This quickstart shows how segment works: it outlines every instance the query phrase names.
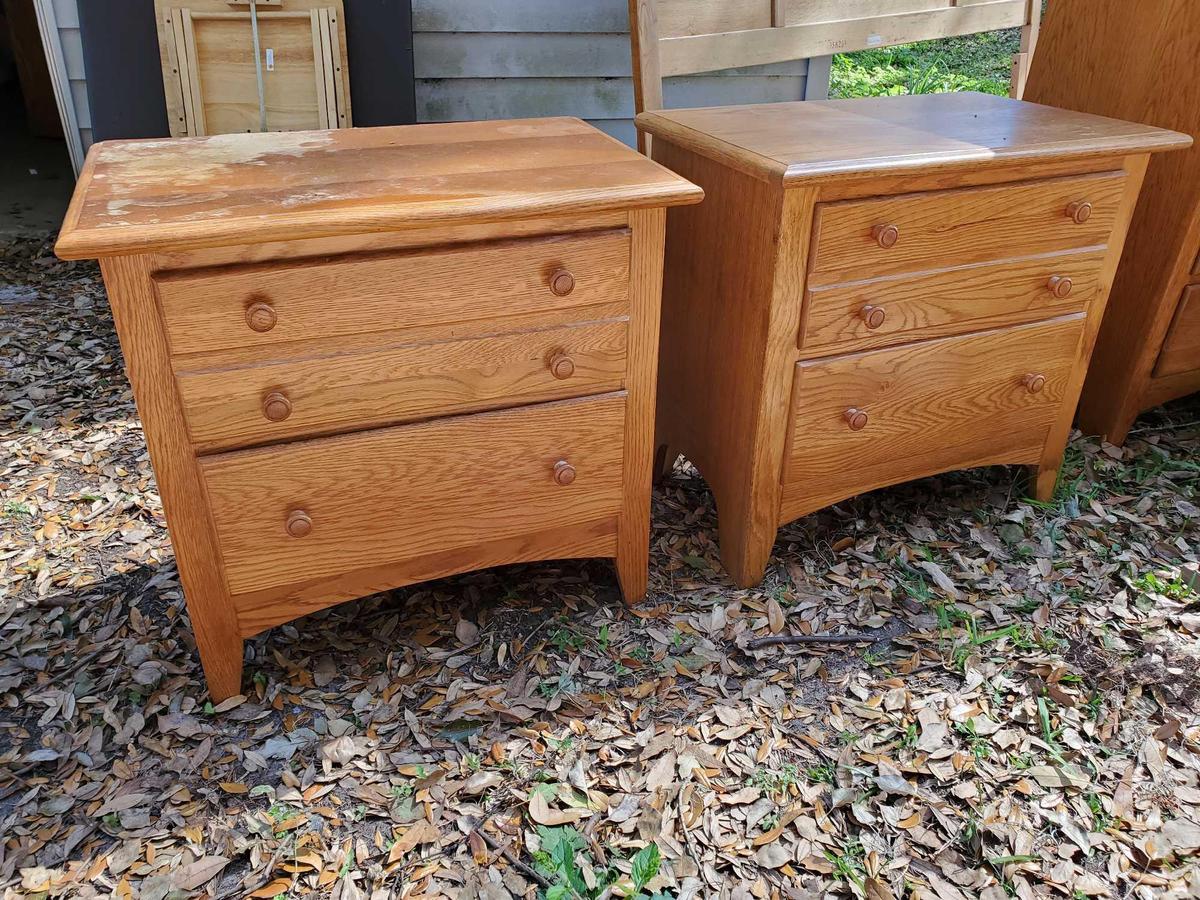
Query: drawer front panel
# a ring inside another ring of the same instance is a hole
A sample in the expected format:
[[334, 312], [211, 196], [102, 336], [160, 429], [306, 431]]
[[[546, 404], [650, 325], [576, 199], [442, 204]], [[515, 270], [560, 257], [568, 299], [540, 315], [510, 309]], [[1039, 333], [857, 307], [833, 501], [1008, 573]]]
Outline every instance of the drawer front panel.
[[[234, 595], [293, 584], [457, 548], [604, 519], [619, 513], [622, 495], [625, 394], [618, 394], [444, 420], [204, 458], [201, 463], [229, 586]], [[573, 482], [555, 468], [561, 461], [573, 467]]]
[[980, 188], [970, 188], [818, 205], [815, 232], [816, 246], [809, 283], [824, 284], [1087, 247], [1101, 247], [1107, 243], [1126, 184], [1123, 173], [1104, 173]]
[[476, 321], [627, 302], [630, 259], [630, 232], [622, 230], [415, 252], [235, 267], [157, 276], [156, 283], [172, 354], [179, 354], [237, 348], [261, 348], [293, 341], [319, 342], [327, 337]]
[[615, 391], [623, 387], [626, 360], [627, 322], [612, 321], [491, 337], [382, 348], [373, 351], [225, 369], [178, 371], [176, 377], [193, 443], [202, 452], [443, 416]]
[[937, 337], [1017, 322], [1057, 317], [1083, 309], [1097, 294], [1104, 254], [1098, 250], [1034, 257], [812, 288], [808, 291], [800, 347], [812, 351], [844, 352], [882, 346], [918, 337]]
[[1163, 345], [1154, 373], [1155, 377], [1169, 376], [1200, 369], [1200, 284], [1185, 289]]
[[[860, 492], [949, 469], [998, 461], [1036, 463], [1049, 429], [1057, 417], [1078, 352], [1085, 316], [1079, 314], [1042, 323], [905, 345], [896, 348], [799, 363], [794, 378], [792, 431], [783, 477], [783, 522]], [[1029, 376], [1041, 376], [1042, 382], [1026, 383]]]

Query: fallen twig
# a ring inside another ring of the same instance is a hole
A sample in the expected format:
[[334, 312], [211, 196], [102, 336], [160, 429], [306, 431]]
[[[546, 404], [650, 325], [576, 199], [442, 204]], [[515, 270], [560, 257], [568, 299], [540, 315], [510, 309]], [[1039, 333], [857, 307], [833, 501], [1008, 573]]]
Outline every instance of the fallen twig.
[[511, 864], [528, 877], [536, 881], [544, 888], [552, 887], [550, 880], [522, 861], [511, 852], [508, 845], [501, 845], [481, 828], [474, 829], [476, 833], [494, 850], [500, 853]]
[[840, 635], [828, 634], [800, 635], [782, 635], [759, 638], [748, 642], [745, 646], [747, 650], [752, 650], [770, 646], [783, 645], [854, 643], [865, 642], [874, 642], [879, 639], [873, 635], [861, 632]]

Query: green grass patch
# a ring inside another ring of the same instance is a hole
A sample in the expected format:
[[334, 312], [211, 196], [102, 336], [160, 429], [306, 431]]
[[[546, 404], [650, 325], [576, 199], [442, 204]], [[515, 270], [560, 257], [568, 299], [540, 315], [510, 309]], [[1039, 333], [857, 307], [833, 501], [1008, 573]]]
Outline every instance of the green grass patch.
[[1013, 55], [1019, 50], [1019, 29], [963, 36], [835, 55], [832, 64], [830, 98], [850, 98], [907, 94], [926, 94], [959, 91], [974, 91], [1005, 96], [1009, 93]]

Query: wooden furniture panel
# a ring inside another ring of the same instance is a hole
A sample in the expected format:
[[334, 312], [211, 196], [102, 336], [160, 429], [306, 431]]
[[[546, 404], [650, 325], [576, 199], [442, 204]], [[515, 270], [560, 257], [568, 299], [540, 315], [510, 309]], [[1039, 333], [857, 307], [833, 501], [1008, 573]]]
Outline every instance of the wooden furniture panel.
[[389, 347], [375, 350], [226, 368], [181, 368], [175, 376], [193, 444], [202, 452], [256, 445], [288, 439], [418, 420], [432, 416], [463, 413], [621, 390], [626, 372], [627, 323], [623, 320], [511, 334]]
[[244, 637], [355, 597], [492, 565], [589, 556], [613, 558], [621, 593], [631, 605], [647, 593], [655, 374], [666, 206], [699, 202], [702, 190], [578, 120], [561, 119], [99, 143], [91, 149], [56, 248], [64, 258], [98, 254], [150, 451], [210, 692], [217, 702], [240, 692]]
[[788, 522], [850, 495], [955, 467], [987, 464], [991, 460], [1035, 465], [1063, 401], [1083, 333], [1084, 315], [1078, 314], [1049, 322], [903, 345], [896, 348], [797, 363], [793, 394], [794, 410], [784, 472], [780, 522]]
[[[169, 126], [173, 136], [196, 136], [259, 131], [292, 131], [322, 128], [344, 128], [352, 125], [342, 0], [285, 0], [269, 5], [260, 2], [255, 9], [219, 0], [155, 0]], [[256, 64], [256, 30], [261, 76]]]
[[815, 285], [950, 265], [959, 265], [1046, 251], [1103, 246], [1111, 229], [1124, 191], [1124, 174], [1111, 173], [1007, 185], [822, 204], [817, 209], [817, 235], [810, 280]]
[[[1179, 316], [1179, 303], [1197, 268], [1200, 239], [1200, 146], [1154, 158], [1147, 173], [1145, 188], [1135, 216], [1080, 403], [1078, 422], [1080, 429], [1121, 444], [1139, 412], [1200, 389], [1200, 352], [1170, 352], [1167, 364], [1174, 374], [1165, 374], [1158, 368]], [[1200, 136], [1200, 79], [1196, 65], [1200, 57], [1200, 5], [1190, 0], [1158, 0], [1130, 16], [1130, 5], [1119, 0], [1053, 0], [1043, 30], [1045, 53], [1039, 52], [1029, 77], [1028, 94], [1031, 100], [1100, 115], [1127, 119]]]
[[394, 559], [424, 556], [492, 540], [617, 516], [622, 506], [623, 394], [510, 411], [503, 411], [204, 458], [200, 463], [232, 595], [237, 594], [381, 564]]
[[1154, 371], [1155, 378], [1176, 375], [1200, 369], [1200, 285], [1193, 285], [1184, 290], [1165, 340]]
[[156, 280], [172, 353], [180, 354], [240, 347], [248, 348], [426, 325], [473, 321], [625, 302], [629, 293], [630, 233], [625, 230], [405, 253], [276, 264], [166, 274]]
[[881, 346], [915, 338], [945, 336], [1000, 324], [1008, 324], [1060, 315], [1085, 308], [1097, 295], [1104, 250], [1086, 250], [1078, 252], [1027, 257], [840, 284], [810, 286], [806, 292], [805, 317], [799, 346], [807, 351], [842, 352]]
[[[1187, 146], [1189, 139], [1178, 133], [984, 95], [950, 94], [643, 113], [637, 124], [653, 136], [653, 158], [704, 188], [707, 202], [668, 213], [657, 442], [662, 473], [681, 452], [700, 469], [716, 498], [723, 563], [736, 584], [749, 587], [761, 580], [780, 524], [861, 492], [949, 469], [1003, 463], [1031, 467], [1030, 493], [1044, 502], [1052, 498], [1073, 415], [1150, 152]], [[1085, 215], [1067, 217], [1067, 206], [1075, 200], [1092, 202]]]
[[[800, 0], [629, 0], [636, 113], [662, 109], [664, 77], [804, 59], [898, 44], [1015, 27], [1021, 27], [1020, 52], [1014, 56], [1012, 96], [1020, 98], [1035, 49], [1042, 10], [1039, 0]], [[646, 152], [646, 135], [639, 134], [640, 148]]]

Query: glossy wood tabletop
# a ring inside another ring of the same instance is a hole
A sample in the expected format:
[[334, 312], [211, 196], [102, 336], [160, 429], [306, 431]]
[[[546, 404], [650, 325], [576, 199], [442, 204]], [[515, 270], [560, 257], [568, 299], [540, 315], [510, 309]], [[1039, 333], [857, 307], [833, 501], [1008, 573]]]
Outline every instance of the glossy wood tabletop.
[[663, 206], [700, 200], [701, 192], [689, 183], [578, 119], [559, 118], [186, 138], [103, 142], [92, 146], [55, 249], [61, 258], [75, 258], [253, 243], [425, 226], [507, 220], [523, 217]]
[[991, 95], [965, 93], [844, 100], [795, 102], [649, 112], [637, 116], [639, 129], [759, 177], [782, 180], [787, 184], [841, 176], [851, 177], [1031, 159], [1044, 160], [1141, 152], [1187, 146], [1187, 138], [1167, 130], [1080, 113], [1068, 112]]

